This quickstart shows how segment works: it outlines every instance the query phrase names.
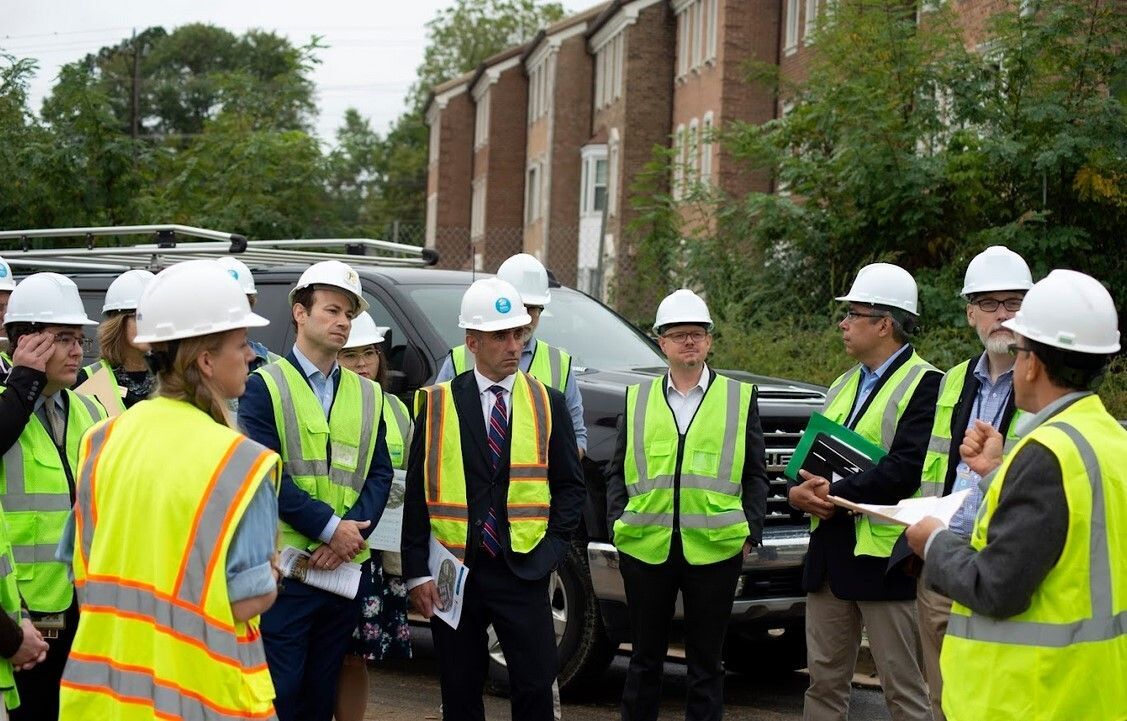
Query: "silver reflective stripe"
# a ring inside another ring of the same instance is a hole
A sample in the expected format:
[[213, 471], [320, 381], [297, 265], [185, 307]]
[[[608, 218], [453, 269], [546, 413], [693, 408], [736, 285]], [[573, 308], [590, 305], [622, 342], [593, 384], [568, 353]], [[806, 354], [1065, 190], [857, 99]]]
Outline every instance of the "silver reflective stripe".
[[58, 547], [57, 543], [48, 543], [44, 544], [20, 545], [12, 544], [12, 556], [17, 564], [51, 563], [56, 562], [55, 553]]
[[[711, 489], [723, 493], [734, 495], [738, 494], [741, 485], [732, 482], [735, 450], [740, 440], [737, 433], [739, 424], [741, 385], [736, 381], [718, 376], [714, 383], [723, 382], [726, 387], [725, 437], [722, 441], [723, 447], [716, 479], [724, 483], [726, 487], [732, 487], [734, 491]], [[682, 486], [685, 487], [685, 480], [687, 476], [682, 474]]]
[[525, 378], [528, 384], [528, 389], [533, 408], [535, 423], [535, 427], [538, 431], [538, 461], [543, 464], [547, 464], [550, 439], [550, 416], [547, 392], [542, 383], [526, 373]]
[[547, 480], [547, 466], [519, 466], [517, 467], [511, 467], [509, 475], [511, 479], [526, 479]]
[[445, 399], [444, 394], [450, 390], [448, 385], [437, 385], [422, 389], [426, 394], [427, 406], [426, 427], [425, 468], [427, 487], [427, 498], [428, 506], [439, 501], [439, 493], [442, 455], [444, 450], [442, 446], [442, 428], [445, 412]]
[[76, 509], [81, 513], [82, 521], [81, 536], [77, 540], [81, 545], [84, 559], [88, 562], [91, 556], [94, 529], [93, 506], [93, 485], [95, 478], [95, 466], [113, 425], [117, 419], [98, 425], [91, 433], [87, 441], [89, 449], [79, 470], [79, 474], [76, 484]]
[[331, 465], [328, 470], [329, 480], [335, 484], [349, 488], [358, 493], [362, 491], [365, 483], [373, 449], [369, 441], [374, 436], [381, 409], [376, 408], [378, 387], [375, 383], [360, 379], [361, 405], [361, 424], [357, 464], [354, 470], [350, 470]]
[[198, 520], [197, 526], [189, 531], [191, 541], [183, 567], [182, 573], [173, 592], [180, 599], [195, 605], [201, 605], [208, 585], [207, 571], [214, 554], [222, 545], [223, 526], [229, 511], [237, 502], [245, 480], [266, 451], [262, 446], [245, 437], [241, 437], [235, 443], [234, 451], [221, 469], [217, 469], [217, 476], [209, 496], [203, 499], [199, 511], [195, 516]]
[[102, 610], [140, 615], [153, 622], [158, 629], [189, 637], [203, 644], [210, 654], [220, 656], [245, 669], [259, 668], [266, 663], [264, 648], [260, 640], [240, 642], [232, 630], [223, 628], [210, 621], [200, 612], [182, 605], [172, 603], [140, 588], [99, 581], [86, 581], [79, 590], [83, 612]]
[[428, 501], [427, 505], [428, 513], [431, 517], [441, 517], [445, 519], [468, 520], [469, 516], [469, 511], [468, 506], [458, 504], [430, 502]]
[[543, 505], [527, 506], [514, 507], [510, 506], [507, 509], [507, 514], [510, 520], [515, 519], [541, 519], [547, 517], [549, 513], [549, 506], [546, 504]]
[[11, 560], [8, 555], [0, 556], [0, 578], [8, 577], [13, 569]]
[[857, 366], [851, 371], [842, 376], [840, 380], [831, 387], [827, 393], [825, 402], [823, 408], [823, 412], [831, 406], [839, 395], [854, 377], [858, 376], [861, 371], [861, 366]]
[[620, 519], [624, 524], [632, 526], [661, 526], [672, 527], [673, 521], [673, 513], [640, 513], [627, 510], [622, 515]]
[[261, 367], [258, 371], [270, 377], [275, 383], [279, 396], [278, 400], [282, 410], [284, 439], [282, 447], [285, 471], [292, 476], [327, 476], [327, 460], [309, 461], [302, 458], [301, 435], [294, 409], [294, 401], [283, 369], [281, 364], [269, 364]]
[[1076, 446], [1087, 473], [1091, 487], [1092, 499], [1089, 545], [1089, 591], [1093, 617], [1070, 623], [1054, 623], [1000, 619], [975, 614], [969, 615], [951, 614], [947, 633], [967, 639], [998, 643], [1059, 648], [1079, 643], [1107, 641], [1127, 634], [1127, 610], [1113, 615], [1112, 567], [1108, 547], [1106, 507], [1101, 468], [1094, 448], [1075, 426], [1063, 421], [1045, 424], [1060, 429]]
[[[69, 491], [63, 486], [64, 490], [59, 493], [29, 493], [25, 491], [26, 486], [24, 452], [22, 443], [16, 440], [4, 454], [3, 461], [7, 487], [3, 499], [4, 511], [8, 513], [17, 512], [39, 512], [68, 511], [71, 507]], [[42, 424], [37, 415], [33, 413], [28, 422]]]
[[84, 406], [91, 419], [96, 421], [103, 415], [99, 407], [95, 401], [85, 395], [78, 393], [71, 393], [71, 397], [79, 399]]
[[[655, 381], [638, 385], [634, 414], [632, 422], [632, 438], [634, 459], [639, 481], [649, 478], [648, 466], [645, 451], [645, 418], [650, 394], [655, 385]], [[632, 484], [627, 483], [628, 494]]]
[[717, 514], [682, 514], [680, 518], [680, 525], [684, 528], [692, 528], [715, 529], [724, 528], [741, 523], [746, 521], [746, 516], [742, 510], [732, 510]]
[[403, 440], [404, 446], [404, 458], [410, 447], [412, 431], [410, 421], [404, 408], [400, 404], [393, 401], [389, 402], [387, 398], [384, 398], [384, 402], [390, 409], [400, 436]]
[[[246, 714], [235, 710], [235, 714], [229, 714], [208, 705], [194, 696], [179, 692], [170, 683], [157, 683], [152, 674], [137, 670], [118, 668], [104, 662], [77, 658], [73, 654], [67, 661], [63, 681], [86, 687], [95, 692], [103, 689], [127, 700], [133, 699], [144, 705], [151, 705], [159, 716], [190, 721], [235, 721], [246, 718]], [[276, 715], [272, 714], [267, 719], [276, 720]]]
[[561, 368], [562, 362], [560, 350], [553, 346], [547, 345], [550, 371], [550, 386], [555, 389], [562, 391], [564, 386], [561, 376]]
[[881, 422], [881, 447], [889, 448], [894, 437], [899, 415], [899, 404], [908, 393], [913, 384], [920, 375], [934, 368], [928, 364], [922, 363], [911, 368], [890, 396], [885, 408]]
[[[680, 478], [680, 487], [707, 491], [735, 496], [740, 495], [741, 489], [740, 484], [719, 478], [710, 477], [693, 474], [682, 474]], [[627, 489], [628, 496], [632, 497], [655, 490], [673, 488], [674, 475], [661, 475], [642, 480], [636, 483], [628, 484]]]
[[929, 441], [928, 447], [928, 451], [938, 453], [945, 456], [949, 455], [952, 440], [948, 438], [943, 438], [936, 435], [932, 435]]

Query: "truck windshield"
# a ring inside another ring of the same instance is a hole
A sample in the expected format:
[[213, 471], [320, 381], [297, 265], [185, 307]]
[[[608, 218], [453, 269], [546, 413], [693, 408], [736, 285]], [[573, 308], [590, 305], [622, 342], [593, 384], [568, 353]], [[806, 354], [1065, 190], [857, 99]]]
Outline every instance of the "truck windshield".
[[[576, 367], [608, 370], [661, 367], [665, 365], [664, 358], [642, 333], [596, 301], [577, 291], [566, 288], [552, 288], [552, 301], [541, 315], [536, 337], [571, 353]], [[407, 286], [407, 292], [417, 304], [442, 338], [452, 347], [464, 343], [465, 332], [457, 324], [460, 302], [465, 288], [457, 285]]]

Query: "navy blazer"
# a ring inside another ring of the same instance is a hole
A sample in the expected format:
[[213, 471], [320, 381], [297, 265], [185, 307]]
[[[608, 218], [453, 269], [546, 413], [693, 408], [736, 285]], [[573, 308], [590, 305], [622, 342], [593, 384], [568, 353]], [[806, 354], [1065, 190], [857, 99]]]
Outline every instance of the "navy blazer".
[[[548, 479], [551, 497], [546, 537], [529, 553], [516, 553], [511, 548], [506, 512], [506, 504], [509, 482], [508, 442], [496, 470], [490, 471], [485, 425], [475, 374], [470, 370], [455, 377], [450, 384], [458, 416], [470, 520], [465, 563], [472, 568], [480, 544], [482, 524], [491, 505], [498, 516], [499, 538], [507, 565], [516, 576], [530, 581], [546, 577], [566, 556], [574, 533], [578, 526], [586, 492], [571, 419], [563, 393], [547, 387], [552, 423], [548, 454]], [[402, 544], [404, 577], [409, 579], [431, 575], [428, 568], [430, 527], [423, 476], [427, 416], [425, 404], [418, 415], [408, 463]]]
[[[374, 529], [384, 509], [390, 492], [393, 470], [385, 439], [386, 428], [381, 416], [379, 421], [375, 448], [364, 486], [355, 503], [343, 516], [342, 520], [371, 521], [371, 525], [359, 532], [366, 539]], [[245, 391], [239, 402], [238, 423], [243, 432], [253, 440], [281, 454], [279, 433], [276, 427], [271, 399], [264, 378], [253, 372], [248, 378]], [[335, 512], [329, 505], [297, 487], [290, 474], [283, 470], [278, 497], [279, 517], [308, 538], [317, 539]], [[290, 362], [305, 377], [292, 351], [281, 362]], [[339, 386], [339, 373], [334, 378], [334, 390]]]

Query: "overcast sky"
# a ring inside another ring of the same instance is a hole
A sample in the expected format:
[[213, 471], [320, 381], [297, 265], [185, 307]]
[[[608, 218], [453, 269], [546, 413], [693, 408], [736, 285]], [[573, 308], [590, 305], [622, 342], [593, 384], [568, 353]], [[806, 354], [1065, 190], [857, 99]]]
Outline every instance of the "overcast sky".
[[[332, 143], [347, 107], [354, 107], [371, 120], [373, 128], [382, 132], [403, 111], [406, 92], [422, 59], [425, 40], [425, 23], [453, 0], [270, 0], [170, 0], [0, 0], [0, 49], [15, 56], [37, 58], [40, 69], [30, 88], [31, 110], [38, 112], [58, 73], [60, 67], [102, 47], [118, 43], [133, 31], [159, 25], [168, 30], [190, 22], [207, 22], [240, 34], [251, 27], [274, 31], [301, 45], [317, 34], [328, 47], [318, 52], [322, 62], [313, 72], [320, 112], [315, 129], [321, 139]], [[596, 0], [563, 0], [564, 7], [573, 12], [595, 4]]]

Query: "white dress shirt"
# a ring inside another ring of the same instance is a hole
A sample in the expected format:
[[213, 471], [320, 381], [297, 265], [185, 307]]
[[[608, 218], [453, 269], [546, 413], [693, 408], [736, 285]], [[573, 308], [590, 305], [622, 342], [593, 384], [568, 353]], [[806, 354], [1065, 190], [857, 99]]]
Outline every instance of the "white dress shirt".
[[710, 373], [706, 364], [702, 364], [702, 371], [697, 383], [689, 389], [687, 393], [681, 393], [673, 384], [671, 374], [667, 373], [666, 382], [666, 396], [670, 407], [674, 414], [680, 434], [684, 436], [688, 427], [699, 407], [708, 388]]

